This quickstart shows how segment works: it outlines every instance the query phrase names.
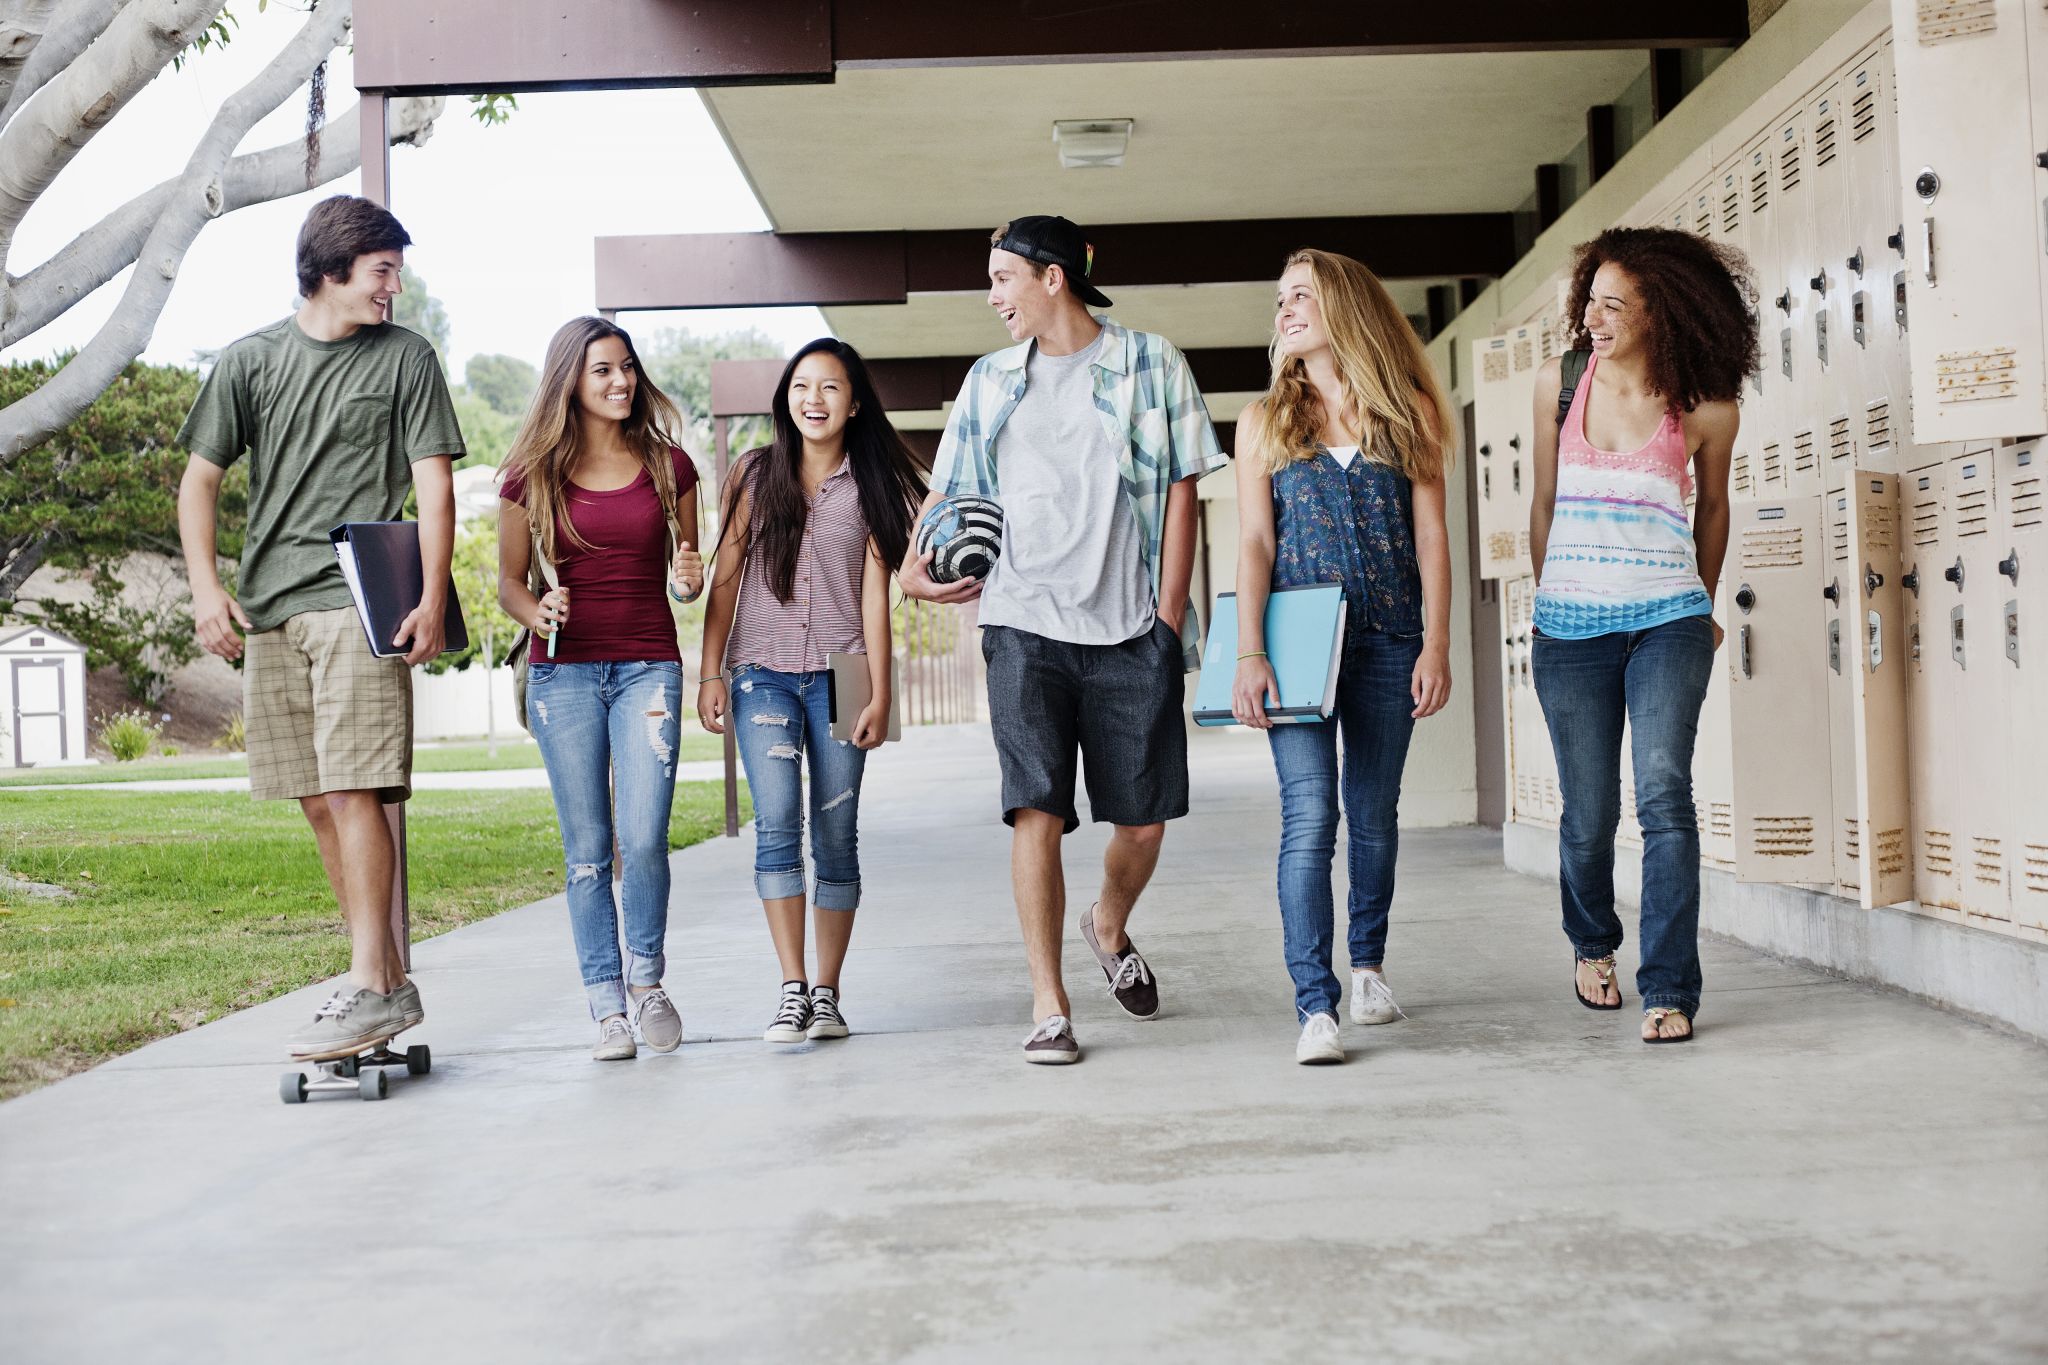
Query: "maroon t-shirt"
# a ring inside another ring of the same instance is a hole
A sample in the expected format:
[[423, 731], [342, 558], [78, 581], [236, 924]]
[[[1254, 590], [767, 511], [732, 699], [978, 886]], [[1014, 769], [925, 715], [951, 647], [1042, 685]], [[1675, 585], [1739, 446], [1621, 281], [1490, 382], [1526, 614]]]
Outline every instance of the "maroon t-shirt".
[[[568, 491], [568, 522], [591, 549], [580, 548], [558, 526], [556, 567], [561, 585], [570, 589], [570, 617], [545, 657], [536, 654], [537, 661], [558, 663], [682, 661], [667, 597], [666, 539], [659, 496], [644, 469], [633, 483], [618, 490], [594, 491], [571, 484]], [[692, 495], [698, 477], [692, 461], [682, 449], [671, 449], [678, 502]], [[501, 496], [524, 507], [525, 482], [515, 475], [506, 478]]]

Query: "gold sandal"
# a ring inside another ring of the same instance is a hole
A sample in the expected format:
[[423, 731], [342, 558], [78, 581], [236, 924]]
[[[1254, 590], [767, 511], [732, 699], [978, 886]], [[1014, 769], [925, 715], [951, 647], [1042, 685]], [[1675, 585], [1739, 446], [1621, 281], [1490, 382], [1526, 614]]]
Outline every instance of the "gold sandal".
[[[1601, 1011], [1615, 1011], [1621, 1008], [1620, 990], [1615, 979], [1616, 964], [1614, 954], [1609, 954], [1602, 958], [1588, 960], [1575, 957], [1574, 980], [1574, 995], [1584, 1007]], [[1579, 965], [1594, 968], [1601, 988], [1614, 988], [1617, 998], [1613, 1004], [1603, 1004], [1589, 998], [1578, 989], [1576, 972]]]
[[[1644, 1018], [1651, 1024], [1652, 1036], [1645, 1036], [1642, 1042], [1653, 1045], [1689, 1042], [1693, 1036], [1690, 1016], [1681, 1010], [1664, 1007], [1653, 1007], [1644, 1011]], [[1661, 1026], [1665, 1019], [1672, 1016], [1676, 1016], [1687, 1021], [1687, 1031], [1681, 1035], [1666, 1036], [1661, 1033]]]

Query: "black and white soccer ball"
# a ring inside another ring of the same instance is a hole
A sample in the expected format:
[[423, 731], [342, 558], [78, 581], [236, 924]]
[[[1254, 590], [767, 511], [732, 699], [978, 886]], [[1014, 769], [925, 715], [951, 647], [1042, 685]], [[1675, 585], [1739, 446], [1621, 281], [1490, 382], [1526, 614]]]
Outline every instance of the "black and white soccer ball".
[[934, 505], [919, 524], [916, 537], [916, 552], [933, 554], [928, 571], [932, 580], [942, 583], [986, 579], [1000, 555], [1003, 513], [999, 504], [985, 497], [949, 496]]

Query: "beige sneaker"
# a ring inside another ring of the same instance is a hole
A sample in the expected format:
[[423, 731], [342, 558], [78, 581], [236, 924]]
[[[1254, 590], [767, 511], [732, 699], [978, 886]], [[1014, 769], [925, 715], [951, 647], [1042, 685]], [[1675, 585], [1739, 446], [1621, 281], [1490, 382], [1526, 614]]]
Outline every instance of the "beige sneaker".
[[671, 999], [663, 988], [657, 987], [647, 993], [634, 995], [634, 1021], [646, 1046], [658, 1053], [667, 1053], [676, 1049], [682, 1040], [682, 1022]]
[[606, 1061], [633, 1059], [638, 1052], [632, 1030], [624, 1014], [609, 1016], [600, 1023], [600, 1035], [592, 1054], [593, 1060]]
[[312, 1021], [291, 1035], [288, 1044], [289, 1056], [302, 1061], [330, 1060], [351, 1056], [382, 1040], [390, 1038], [409, 1026], [397, 993], [385, 995], [344, 983], [316, 1012]]

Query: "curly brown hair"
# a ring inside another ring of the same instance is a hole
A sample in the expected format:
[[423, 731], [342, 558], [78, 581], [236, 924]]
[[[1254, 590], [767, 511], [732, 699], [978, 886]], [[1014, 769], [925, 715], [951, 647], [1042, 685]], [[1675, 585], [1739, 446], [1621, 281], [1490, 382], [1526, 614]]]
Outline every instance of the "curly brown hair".
[[1568, 307], [1570, 347], [1583, 350], [1591, 345], [1583, 320], [1598, 267], [1611, 263], [1627, 273], [1641, 295], [1647, 336], [1648, 381], [1655, 392], [1688, 413], [1702, 402], [1737, 399], [1743, 379], [1760, 369], [1756, 288], [1747, 258], [1737, 249], [1682, 231], [1658, 227], [1624, 228], [1611, 228], [1577, 248]]

